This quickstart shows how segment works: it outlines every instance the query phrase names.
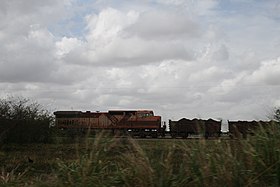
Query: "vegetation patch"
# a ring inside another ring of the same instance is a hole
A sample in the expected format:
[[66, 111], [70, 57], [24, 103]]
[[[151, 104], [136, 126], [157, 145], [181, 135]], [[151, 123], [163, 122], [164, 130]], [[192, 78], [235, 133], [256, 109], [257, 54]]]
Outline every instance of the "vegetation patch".
[[280, 132], [279, 125], [275, 124], [269, 132], [260, 131], [246, 139], [226, 140], [210, 140], [200, 139], [194, 140], [172, 139], [158, 140], [152, 139], [142, 140], [132, 139], [125, 137], [121, 138], [109, 137], [102, 133], [93, 137], [88, 138], [76, 143], [60, 144], [5, 144], [1, 149], [1, 170], [0, 183], [5, 186], [27, 186], [31, 185], [60, 186], [169, 186], [204, 186], [208, 185], [221, 186], [280, 186]]

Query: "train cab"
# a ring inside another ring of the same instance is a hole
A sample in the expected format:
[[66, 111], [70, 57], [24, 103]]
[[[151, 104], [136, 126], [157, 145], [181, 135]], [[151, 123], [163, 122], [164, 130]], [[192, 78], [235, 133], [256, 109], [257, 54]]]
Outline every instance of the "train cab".
[[143, 118], [150, 117], [154, 116], [154, 115], [153, 111], [149, 110], [139, 110], [138, 112], [137, 110], [136, 116], [137, 114], [137, 118]]

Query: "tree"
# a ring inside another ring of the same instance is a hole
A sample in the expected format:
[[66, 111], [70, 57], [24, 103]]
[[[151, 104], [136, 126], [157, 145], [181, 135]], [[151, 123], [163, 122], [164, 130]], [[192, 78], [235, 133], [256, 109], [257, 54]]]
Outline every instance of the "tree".
[[33, 102], [29, 99], [21, 97], [9, 97], [6, 99], [0, 99], [0, 119], [21, 120], [48, 120], [52, 121], [53, 117], [50, 113], [50, 112], [44, 109], [43, 106], [36, 102]]

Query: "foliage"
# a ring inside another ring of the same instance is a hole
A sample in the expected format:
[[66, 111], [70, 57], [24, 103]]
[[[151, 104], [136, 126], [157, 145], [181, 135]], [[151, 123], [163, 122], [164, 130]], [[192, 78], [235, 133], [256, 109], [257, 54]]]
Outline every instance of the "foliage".
[[43, 108], [43, 106], [36, 102], [32, 102], [30, 99], [19, 97], [9, 97], [6, 99], [0, 99], [0, 119], [21, 120], [52, 120], [53, 117], [52, 117], [48, 111]]
[[46, 142], [50, 141], [51, 130], [49, 127], [51, 123], [53, 123], [54, 119], [52, 115], [39, 104], [37, 102], [33, 102], [29, 99], [24, 98], [20, 97], [14, 98], [16, 97], [9, 97], [6, 99], [0, 99], [0, 143], [8, 143], [6, 142], [18, 143]]

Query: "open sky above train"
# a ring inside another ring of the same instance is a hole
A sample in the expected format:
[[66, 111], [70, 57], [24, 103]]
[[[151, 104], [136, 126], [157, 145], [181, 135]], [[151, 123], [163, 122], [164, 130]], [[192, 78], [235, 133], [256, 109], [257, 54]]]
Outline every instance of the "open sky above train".
[[22, 1], [11, 0], [1, 2], [0, 13], [0, 97], [21, 96], [33, 99], [43, 104], [51, 111], [60, 110], [106, 111], [113, 109], [152, 109], [165, 120], [170, 119], [178, 120], [182, 117], [193, 118], [218, 118], [240, 120], [266, 119], [274, 107], [280, 106], [280, 5], [280, 0], [269, 0], [265, 1], [253, 0], [242, 1], [238, 0], [205, 0], [201, 1], [185, 0], [149, 0], [145, 1], [109, 0], [28, 0]]

